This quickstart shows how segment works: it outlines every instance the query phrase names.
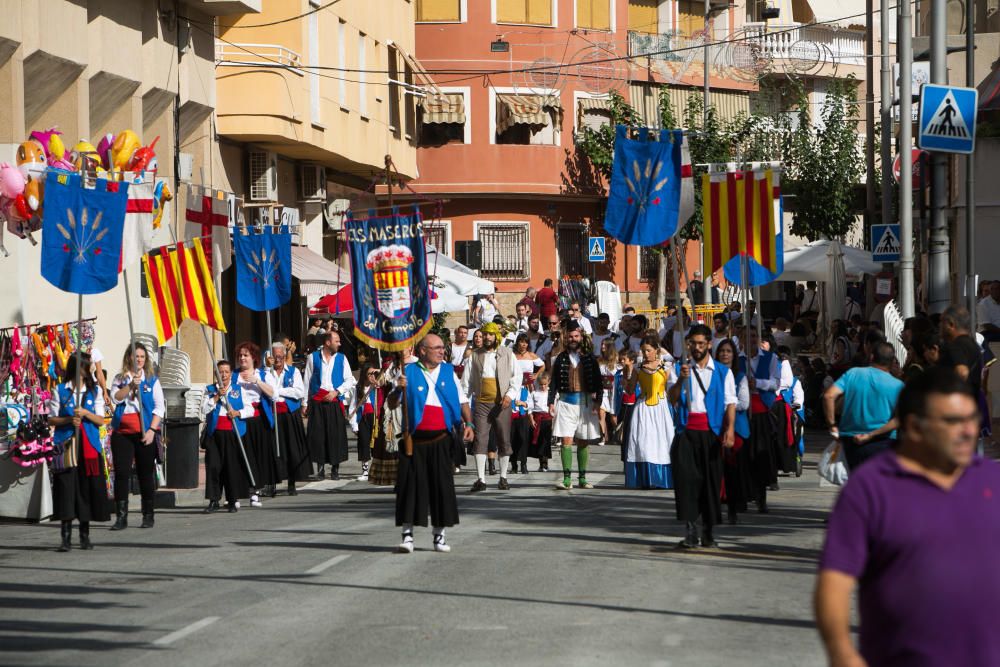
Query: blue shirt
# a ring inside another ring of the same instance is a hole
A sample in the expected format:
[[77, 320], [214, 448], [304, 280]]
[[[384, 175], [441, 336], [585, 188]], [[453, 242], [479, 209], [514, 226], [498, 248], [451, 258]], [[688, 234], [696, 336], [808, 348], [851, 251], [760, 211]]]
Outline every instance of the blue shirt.
[[[887, 372], [873, 367], [851, 368], [836, 381], [835, 385], [844, 392], [842, 414], [838, 424], [841, 435], [852, 436], [870, 432], [885, 425], [892, 417], [903, 383]], [[894, 431], [889, 437], [895, 437]]]

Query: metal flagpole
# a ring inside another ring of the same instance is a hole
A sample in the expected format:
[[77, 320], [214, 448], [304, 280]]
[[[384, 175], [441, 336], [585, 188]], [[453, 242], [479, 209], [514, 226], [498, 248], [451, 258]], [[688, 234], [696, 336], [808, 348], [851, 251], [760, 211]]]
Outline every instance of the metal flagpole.
[[[681, 292], [679, 284], [679, 278], [677, 248], [677, 242], [679, 233], [675, 231], [670, 246], [672, 256], [672, 270], [673, 276], [676, 314], [675, 317], [675, 332], [682, 333], [682, 309]], [[686, 362], [686, 350], [682, 334], [681, 346], [681, 361], [682, 367]]]
[[[281, 459], [280, 450], [280, 438], [278, 426], [277, 400], [275, 395], [272, 399], [273, 426], [275, 442], [276, 454], [277, 459]], [[270, 310], [266, 310], [266, 322], [267, 328], [266, 339], [266, 343], [270, 345], [274, 342], [270, 340], [272, 335], [271, 320], [271, 315]], [[273, 346], [270, 349], [273, 354]]]
[[[256, 482], [248, 459], [243, 441], [238, 429], [234, 429], [233, 431], [236, 436], [242, 457], [245, 464], [250, 483], [251, 489], [256, 488]], [[217, 365], [213, 363], [213, 372], [216, 382], [216, 386], [220, 396], [227, 411], [232, 409], [228, 398], [228, 388], [223, 388]], [[214, 359], [214, 354], [210, 340], [207, 333], [206, 327], [202, 324], [201, 329], [209, 356]]]
[[[123, 281], [126, 298], [127, 315], [130, 338], [130, 357], [134, 376], [138, 376], [138, 370], [135, 358], [135, 337], [132, 311], [127, 269], [122, 270]], [[141, 406], [141, 396], [138, 397], [139, 405], [137, 411], [139, 417], [141, 433], [145, 434], [146, 428], [143, 417]], [[81, 300], [81, 309], [82, 307], [82, 298]], [[147, 359], [149, 354], [147, 350]]]
[[[75, 410], [82, 407], [81, 381], [82, 367], [82, 332], [83, 310], [83, 298], [82, 294], [78, 294], [77, 340], [75, 353], [76, 365], [75, 374], [72, 394], [75, 398]], [[74, 431], [74, 441], [73, 446], [78, 448], [77, 455], [82, 462], [83, 455], [82, 445], [80, 436], [82, 425], [82, 421], [81, 424], [76, 425]]]

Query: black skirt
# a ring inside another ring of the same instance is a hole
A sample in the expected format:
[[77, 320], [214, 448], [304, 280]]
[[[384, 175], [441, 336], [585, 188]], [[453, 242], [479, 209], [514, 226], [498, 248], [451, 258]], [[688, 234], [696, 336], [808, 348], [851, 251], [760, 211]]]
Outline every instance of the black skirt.
[[309, 404], [308, 413], [307, 439], [309, 452], [313, 463], [320, 465], [330, 464], [337, 465], [348, 460], [349, 452], [348, 447], [346, 418], [341, 404], [337, 402], [326, 402], [314, 401]]
[[275, 449], [274, 435], [265, 418], [261, 415], [245, 420], [246, 430], [242, 437], [251, 465], [254, 481], [254, 487], [259, 490], [266, 486], [275, 485], [278, 481], [277, 459]]
[[277, 462], [277, 469], [279, 480], [300, 481], [307, 481], [312, 472], [308, 447], [306, 443], [306, 434], [300, 410], [289, 413], [278, 413], [277, 418], [281, 456]]
[[512, 454], [511, 458], [516, 461], [525, 461], [531, 446], [533, 431], [528, 415], [524, 415], [517, 418], [512, 418], [511, 436]]
[[[738, 449], [723, 449], [724, 481], [725, 500], [728, 508], [737, 512], [743, 512], [747, 510], [748, 502], [754, 499], [753, 484], [749, 447], [747, 441], [743, 441]], [[740, 436], [736, 436], [738, 444], [742, 441]]]
[[358, 461], [363, 462], [370, 461], [372, 457], [372, 434], [374, 427], [375, 416], [373, 412], [366, 414], [362, 414], [358, 419], [357, 443], [358, 455]]
[[432, 527], [449, 527], [459, 523], [457, 501], [454, 484], [451, 434], [446, 432], [435, 440], [425, 443], [415, 439], [412, 456], [400, 455], [399, 460], [396, 493], [396, 525], [412, 524], [427, 527], [429, 513]]
[[466, 443], [464, 437], [464, 422], [454, 427], [452, 431], [452, 460], [454, 465], [458, 467], [466, 466], [467, 462]]
[[635, 409], [635, 403], [631, 404], [623, 404], [618, 416], [619, 426], [619, 436], [618, 434], [620, 449], [620, 459], [623, 463], [627, 461], [627, 448], [629, 439], [631, 419]]
[[763, 412], [750, 415], [750, 437], [744, 447], [748, 448], [748, 453], [751, 476], [751, 484], [755, 498], [769, 487], [777, 482], [777, 469], [774, 457], [775, 451], [772, 442], [775, 437], [775, 420], [772, 412]]
[[528, 457], [547, 460], [552, 459], [552, 419], [539, 418], [537, 413], [535, 413], [536, 427], [532, 434], [532, 440], [528, 450]]
[[78, 466], [52, 474], [53, 519], [63, 521], [76, 519], [81, 522], [102, 521], [110, 521], [113, 502], [108, 499], [105, 481], [105, 464], [103, 459], [100, 459], [100, 476], [87, 476], [82, 459]]
[[696, 521], [700, 515], [706, 524], [720, 524], [722, 520], [720, 492], [723, 472], [721, 443], [713, 432], [686, 429], [676, 435], [670, 452], [675, 489], [676, 509], [677, 519], [684, 521]]
[[248, 466], [240, 449], [240, 444], [235, 432], [218, 430], [205, 439], [206, 490], [205, 499], [219, 501], [223, 496], [230, 502], [250, 497], [251, 489]]
[[773, 449], [773, 458], [777, 470], [786, 473], [794, 473], [796, 469], [797, 449], [789, 443], [788, 432], [788, 423], [787, 404], [783, 401], [775, 401], [770, 410], [774, 420], [775, 435], [771, 440], [771, 445]]

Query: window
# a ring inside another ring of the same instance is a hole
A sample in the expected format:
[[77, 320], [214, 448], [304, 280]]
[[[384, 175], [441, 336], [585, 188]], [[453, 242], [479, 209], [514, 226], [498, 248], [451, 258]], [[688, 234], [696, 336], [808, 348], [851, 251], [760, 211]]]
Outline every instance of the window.
[[389, 107], [389, 122], [390, 128], [395, 137], [399, 138], [401, 132], [400, 101], [401, 88], [397, 82], [400, 78], [397, 58], [398, 54], [393, 45], [391, 45], [387, 47], [387, 67], [389, 83], [388, 89]]
[[416, 0], [416, 22], [457, 22], [461, 20], [461, 0]]
[[530, 279], [530, 264], [529, 229], [527, 223], [477, 223], [477, 236], [482, 245], [482, 268], [480, 272], [481, 277], [496, 281], [521, 281]]
[[[452, 253], [450, 241], [450, 222], [446, 221], [436, 221], [432, 222], [424, 221], [422, 225], [425, 242], [426, 246], [432, 246], [442, 255], [451, 257]], [[428, 270], [433, 271], [433, 260], [430, 260]]]
[[659, 32], [658, 25], [658, 14], [657, 9], [659, 0], [629, 0], [628, 7], [628, 31], [651, 34], [655, 34]]
[[608, 99], [580, 98], [577, 102], [577, 133], [582, 134], [585, 129], [590, 129], [596, 131], [605, 126], [610, 125], [611, 121], [611, 115]]
[[651, 248], [645, 247], [639, 247], [639, 280], [643, 282], [655, 282], [658, 277], [659, 262], [661, 254]]
[[578, 28], [607, 31], [611, 30], [611, 10], [609, 0], [576, 0], [576, 24]]
[[[417, 136], [417, 126], [415, 96], [408, 94], [404, 91], [404, 119], [405, 127], [404, 132], [406, 137], [410, 139]], [[414, 72], [409, 64], [404, 63], [404, 81], [407, 85], [405, 90], [411, 90], [414, 83]]]
[[[338, 21], [338, 66], [342, 73], [346, 68], [346, 23], [342, 21]], [[347, 104], [347, 99], [346, 76], [341, 76], [338, 85], [338, 102], [342, 108], [346, 108]]]
[[507, 23], [541, 25], [552, 25], [552, 0], [495, 0], [496, 14], [496, 23]]
[[357, 71], [359, 91], [359, 104], [358, 108], [359, 114], [363, 117], [367, 116], [367, 91], [365, 71], [366, 65], [366, 34], [358, 32], [357, 53], [358, 62], [357, 67], [359, 71]]
[[463, 93], [443, 93], [439, 95], [430, 94], [421, 99], [418, 108], [419, 146], [438, 146], [450, 143], [465, 143], [465, 125], [466, 121], [465, 100]]
[[701, 0], [678, 0], [678, 28], [681, 35], [688, 36], [704, 30], [705, 25], [704, 16], [704, 2]]
[[554, 145], [558, 143], [557, 134], [561, 129], [563, 111], [557, 96], [496, 94], [496, 131], [495, 140], [497, 144]]

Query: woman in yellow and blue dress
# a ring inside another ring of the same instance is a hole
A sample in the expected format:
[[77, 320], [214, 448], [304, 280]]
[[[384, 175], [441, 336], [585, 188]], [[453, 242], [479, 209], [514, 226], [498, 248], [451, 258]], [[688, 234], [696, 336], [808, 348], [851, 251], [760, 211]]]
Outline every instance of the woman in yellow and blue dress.
[[632, 378], [624, 389], [626, 393], [634, 392], [637, 382], [641, 392], [641, 398], [637, 400], [630, 420], [625, 465], [625, 488], [651, 489], [656, 488], [668, 489], [673, 487], [670, 450], [674, 435], [674, 424], [667, 393], [675, 378], [672, 366], [664, 364], [660, 357], [660, 352], [654, 336], [644, 340], [640, 347], [642, 362], [633, 374]]

